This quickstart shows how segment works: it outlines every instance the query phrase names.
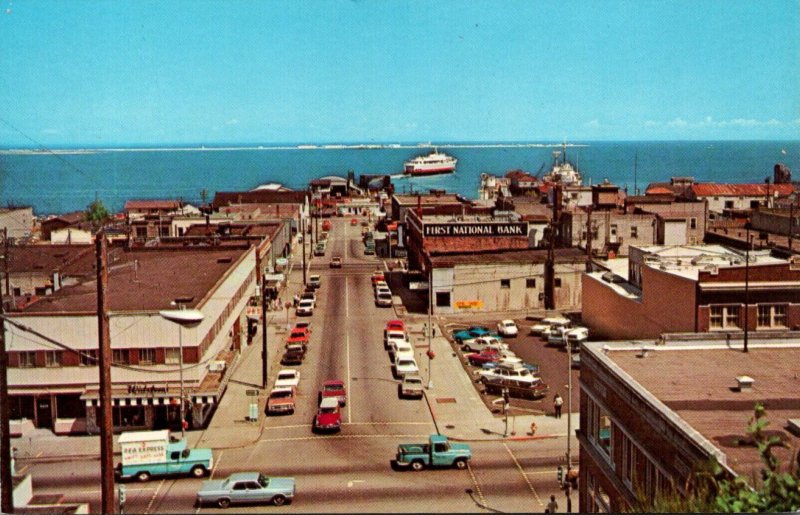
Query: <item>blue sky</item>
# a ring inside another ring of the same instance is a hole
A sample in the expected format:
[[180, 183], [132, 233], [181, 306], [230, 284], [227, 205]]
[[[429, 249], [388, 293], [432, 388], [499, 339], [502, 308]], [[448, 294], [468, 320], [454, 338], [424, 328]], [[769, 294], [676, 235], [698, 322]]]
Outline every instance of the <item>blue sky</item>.
[[674, 139], [797, 139], [800, 135], [800, 37], [800, 1], [486, 1], [235, 1], [79, 1], [2, 0], [0, 14], [0, 136], [3, 145], [32, 146], [32, 140], [47, 146], [207, 143], [486, 141], [524, 141]]

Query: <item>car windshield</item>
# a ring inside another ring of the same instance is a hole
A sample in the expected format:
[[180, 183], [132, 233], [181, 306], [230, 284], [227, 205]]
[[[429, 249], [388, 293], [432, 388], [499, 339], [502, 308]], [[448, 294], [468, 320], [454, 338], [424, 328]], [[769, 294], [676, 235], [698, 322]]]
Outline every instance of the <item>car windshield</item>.
[[406, 378], [405, 381], [406, 383], [413, 384], [421, 384], [422, 382], [422, 380], [418, 378]]
[[400, 360], [398, 364], [398, 366], [414, 366], [415, 364], [413, 361], [409, 360]]
[[299, 305], [300, 305], [305, 307], [310, 306], [314, 303], [309, 299], [303, 299], [300, 303]]
[[270, 398], [276, 399], [281, 398], [287, 398], [291, 396], [291, 392], [289, 391], [279, 391], [275, 392], [271, 392]]
[[320, 407], [320, 413], [323, 414], [332, 414], [336, 413], [336, 408], [334, 407], [329, 407], [331, 408], [326, 407], [322, 407], [321, 409]]
[[259, 474], [258, 481], [259, 484], [263, 487], [267, 487], [269, 484], [269, 478], [262, 474]]
[[304, 337], [306, 333], [302, 330], [293, 330], [290, 336], [294, 338], [299, 337]]
[[294, 375], [296, 374], [289, 372], [285, 373], [281, 373], [278, 375], [278, 379], [292, 379], [296, 376]]
[[343, 386], [339, 385], [328, 385], [324, 386], [324, 388], [325, 391], [341, 391], [343, 388]]

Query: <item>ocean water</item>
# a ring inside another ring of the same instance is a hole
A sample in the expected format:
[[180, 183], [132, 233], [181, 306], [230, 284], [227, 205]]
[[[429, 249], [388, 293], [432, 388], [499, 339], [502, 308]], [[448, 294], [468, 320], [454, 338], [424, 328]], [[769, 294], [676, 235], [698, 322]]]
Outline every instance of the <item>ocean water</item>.
[[[399, 192], [424, 191], [435, 187], [476, 199], [480, 173], [502, 174], [513, 169], [521, 169], [534, 174], [550, 167], [553, 151], [561, 148], [560, 144], [513, 144], [440, 144], [438, 149], [458, 158], [457, 173], [409, 179], [401, 175], [404, 160], [427, 153], [431, 148], [413, 145], [358, 148], [354, 145], [331, 148], [298, 148], [294, 145], [233, 148], [132, 149], [100, 149], [88, 151], [60, 150], [30, 153], [0, 150], [0, 205], [31, 205], [37, 215], [55, 214], [84, 209], [97, 197], [112, 211], [120, 211], [126, 200], [176, 198], [199, 204], [202, 189], [212, 198], [215, 191], [238, 191], [251, 189], [261, 184], [277, 182], [294, 189], [304, 189], [312, 179], [330, 175], [344, 176], [351, 169], [357, 174], [391, 174]], [[649, 182], [666, 181], [673, 176], [693, 176], [697, 181], [720, 182], [761, 182], [772, 175], [774, 164], [785, 163], [800, 179], [800, 141], [679, 141], [647, 142], [570, 142], [567, 151], [568, 158], [579, 166], [586, 183], [596, 183], [606, 179], [627, 189], [633, 195], [635, 187], [642, 192]]]

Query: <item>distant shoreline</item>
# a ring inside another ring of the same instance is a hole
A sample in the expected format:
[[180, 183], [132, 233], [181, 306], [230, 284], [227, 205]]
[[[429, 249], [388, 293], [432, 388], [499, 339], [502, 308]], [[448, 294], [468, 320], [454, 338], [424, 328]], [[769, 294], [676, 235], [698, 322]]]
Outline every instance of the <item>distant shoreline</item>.
[[[564, 143], [553, 144], [535, 143], [472, 143], [466, 144], [456, 143], [434, 144], [426, 143], [422, 144], [326, 144], [319, 145], [313, 144], [288, 145], [228, 146], [170, 147], [127, 147], [105, 148], [73, 148], [39, 149], [12, 148], [0, 150], [0, 155], [44, 155], [53, 154], [62, 155], [91, 154], [107, 152], [146, 152], [205, 151], [241, 151], [264, 150], [373, 150], [400, 149], [433, 148], [453, 149], [464, 148], [562, 148]], [[587, 147], [589, 144], [566, 143], [567, 148]]]

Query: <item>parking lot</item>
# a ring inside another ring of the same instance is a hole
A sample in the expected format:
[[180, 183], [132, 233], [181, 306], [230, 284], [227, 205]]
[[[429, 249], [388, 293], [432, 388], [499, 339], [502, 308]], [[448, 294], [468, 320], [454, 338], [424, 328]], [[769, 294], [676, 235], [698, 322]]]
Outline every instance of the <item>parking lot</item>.
[[[530, 327], [536, 321], [523, 319], [514, 319], [520, 331], [518, 336], [504, 339], [514, 353], [525, 362], [539, 366], [539, 375], [550, 388], [548, 395], [540, 400], [531, 400], [512, 398], [510, 415], [543, 414], [553, 415], [553, 397], [558, 392], [564, 399], [563, 413], [568, 412], [568, 374], [572, 374], [572, 412], [579, 412], [579, 370], [570, 368], [566, 348], [547, 345], [546, 339], [530, 334]], [[469, 365], [464, 356], [470, 352], [464, 353], [459, 345], [454, 342], [451, 335], [454, 331], [478, 324], [495, 331], [499, 319], [482, 317], [476, 313], [476, 317], [468, 322], [448, 322], [440, 324], [440, 328], [449, 339], [454, 356], [458, 358], [469, 375], [475, 379], [473, 383], [478, 392], [483, 392], [483, 387], [478, 381], [477, 371], [481, 368]], [[502, 411], [500, 406], [491, 404], [498, 396], [481, 393], [481, 397], [488, 407], [500, 415]]]

